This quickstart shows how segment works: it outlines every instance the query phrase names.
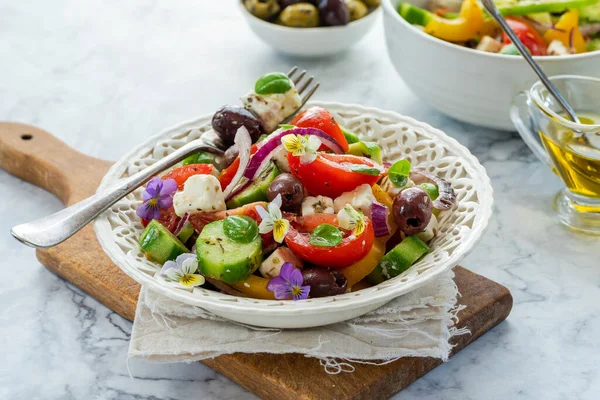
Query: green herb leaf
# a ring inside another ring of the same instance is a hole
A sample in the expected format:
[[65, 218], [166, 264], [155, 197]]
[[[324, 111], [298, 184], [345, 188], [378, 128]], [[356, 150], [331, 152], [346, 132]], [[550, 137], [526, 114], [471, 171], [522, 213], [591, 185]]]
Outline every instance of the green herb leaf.
[[285, 130], [289, 130], [297, 127], [295, 125], [287, 124], [282, 124], [278, 126], [280, 127], [278, 128]]
[[309, 244], [316, 246], [325, 247], [332, 247], [337, 245], [342, 242], [342, 234], [338, 228], [330, 224], [321, 224], [315, 228], [311, 235], [309, 240]]
[[419, 186], [426, 192], [427, 192], [431, 200], [436, 200], [439, 196], [439, 189], [437, 185], [432, 183], [426, 183], [428, 182], [420, 184]]
[[224, 222], [224, 231], [226, 236], [231, 240], [238, 243], [250, 243], [258, 237], [259, 232], [257, 223], [251, 218], [247, 216], [228, 216]]
[[360, 141], [360, 139], [357, 135], [350, 131], [342, 127], [340, 127], [346, 139], [349, 144], [356, 143]]
[[265, 95], [270, 94], [278, 94], [285, 93], [291, 89], [292, 85], [288, 76], [282, 73], [278, 72], [274, 72], [263, 75], [257, 81], [255, 85], [255, 93]]
[[407, 160], [399, 160], [390, 167], [388, 171], [388, 176], [390, 180], [395, 186], [402, 187], [407, 184], [411, 166], [410, 162]]
[[205, 152], [198, 152], [200, 153], [196, 153], [189, 156], [183, 160], [183, 165], [198, 164], [211, 164], [212, 162], [212, 158], [209, 153]]
[[366, 165], [353, 165], [351, 168], [352, 171], [368, 175], [377, 176], [378, 176], [381, 172], [378, 168], [370, 167]]

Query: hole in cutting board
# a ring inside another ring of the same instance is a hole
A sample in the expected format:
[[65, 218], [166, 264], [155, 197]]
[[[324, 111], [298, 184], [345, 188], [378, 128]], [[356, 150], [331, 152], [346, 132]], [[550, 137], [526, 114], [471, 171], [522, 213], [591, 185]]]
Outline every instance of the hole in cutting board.
[[34, 137], [30, 134], [22, 134], [21, 137], [22, 140], [30, 140]]

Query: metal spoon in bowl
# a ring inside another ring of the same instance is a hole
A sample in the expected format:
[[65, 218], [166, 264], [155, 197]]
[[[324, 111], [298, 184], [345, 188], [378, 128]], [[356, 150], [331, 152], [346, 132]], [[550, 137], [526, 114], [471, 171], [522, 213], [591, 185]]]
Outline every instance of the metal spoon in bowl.
[[482, 0], [482, 3], [488, 12], [498, 23], [527, 62], [532, 68], [546, 88], [561, 106], [572, 121], [581, 125], [581, 123], [574, 110], [567, 102], [533, 58], [526, 48], [502, 16], [492, 0]]

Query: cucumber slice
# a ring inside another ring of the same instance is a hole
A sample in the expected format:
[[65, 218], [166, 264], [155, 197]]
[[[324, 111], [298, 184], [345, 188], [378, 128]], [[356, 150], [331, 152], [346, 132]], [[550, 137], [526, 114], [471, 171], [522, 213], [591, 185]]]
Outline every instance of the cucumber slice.
[[177, 237], [182, 243], [186, 243], [189, 238], [194, 234], [195, 230], [191, 223], [188, 221], [181, 230]]
[[340, 127], [348, 143], [351, 144], [356, 143], [360, 141], [360, 139], [357, 135], [350, 131], [342, 127]]
[[234, 283], [246, 280], [260, 265], [262, 261], [262, 241], [260, 235], [248, 243], [238, 243], [231, 240], [225, 235], [224, 226], [224, 220], [219, 220], [206, 225], [199, 236], [196, 243], [196, 249], [199, 261], [199, 269], [201, 274], [227, 283]]
[[382, 258], [375, 269], [368, 275], [368, 280], [373, 284], [378, 284], [386, 280], [390, 279], [399, 275], [405, 271], [430, 250], [426, 243], [416, 236], [407, 236], [402, 242], [397, 245]]
[[409, 23], [415, 25], [426, 26], [430, 21], [433, 17], [433, 14], [426, 10], [420, 8], [405, 2], [401, 3], [398, 9], [398, 13]]
[[374, 142], [365, 142], [361, 141], [359, 142], [350, 144], [349, 147], [348, 153], [359, 156], [365, 156], [380, 164], [384, 163], [383, 162], [381, 149], [379, 145]]
[[512, 43], [506, 45], [500, 50], [499, 54], [512, 55], [520, 56], [520, 52], [517, 50], [516, 46]]
[[228, 209], [237, 208], [250, 203], [261, 201], [267, 201], [267, 191], [271, 183], [280, 172], [273, 162], [270, 162], [265, 169], [254, 182], [240, 193], [235, 196], [226, 203]]
[[163, 264], [169, 260], [173, 260], [181, 254], [189, 252], [185, 245], [165, 227], [161, 223], [156, 220], [152, 220], [147, 226], [140, 236], [139, 241], [140, 246], [149, 260]]

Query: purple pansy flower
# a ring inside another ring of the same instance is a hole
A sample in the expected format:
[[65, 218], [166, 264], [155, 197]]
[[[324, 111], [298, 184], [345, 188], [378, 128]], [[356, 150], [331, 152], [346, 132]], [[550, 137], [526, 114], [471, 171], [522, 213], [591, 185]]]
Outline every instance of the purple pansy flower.
[[171, 207], [173, 203], [173, 196], [177, 190], [177, 185], [176, 181], [172, 179], [168, 179], [164, 181], [157, 177], [155, 177], [149, 181], [143, 193], [143, 202], [136, 210], [136, 214], [141, 218], [148, 220], [157, 219], [160, 217], [161, 209], [166, 209]]
[[282, 265], [279, 276], [271, 279], [267, 285], [267, 290], [274, 293], [275, 298], [280, 300], [287, 299], [300, 300], [307, 299], [310, 290], [310, 286], [302, 286], [303, 282], [303, 277], [301, 271], [295, 268], [293, 264], [289, 262], [287, 262]]

